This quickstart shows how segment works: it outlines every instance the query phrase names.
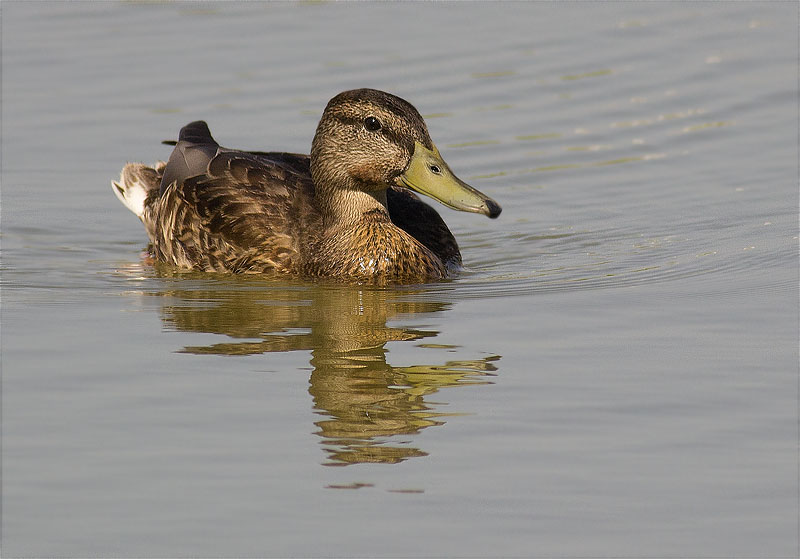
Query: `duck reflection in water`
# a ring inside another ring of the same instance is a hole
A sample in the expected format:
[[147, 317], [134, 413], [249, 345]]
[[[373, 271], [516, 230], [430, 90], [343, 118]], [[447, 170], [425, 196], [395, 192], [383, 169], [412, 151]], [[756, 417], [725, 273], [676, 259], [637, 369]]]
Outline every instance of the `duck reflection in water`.
[[[386, 342], [420, 340], [437, 336], [437, 331], [387, 326], [387, 321], [403, 316], [446, 311], [450, 303], [423, 298], [423, 292], [410, 288], [396, 289], [345, 285], [273, 284], [259, 279], [225, 279], [217, 290], [188, 289], [163, 291], [162, 319], [169, 327], [179, 330], [222, 334], [242, 340], [203, 346], [184, 347], [183, 352], [199, 354], [242, 355], [298, 350], [311, 351], [310, 393], [316, 410], [322, 417], [316, 424], [328, 457], [327, 466], [369, 462], [396, 463], [428, 453], [399, 439], [428, 427], [442, 425], [444, 417], [459, 414], [440, 412], [425, 398], [445, 387], [490, 384], [499, 356], [491, 355], [480, 359], [451, 361], [441, 364], [395, 367], [386, 362]], [[419, 344], [423, 348], [448, 349], [434, 344]]]

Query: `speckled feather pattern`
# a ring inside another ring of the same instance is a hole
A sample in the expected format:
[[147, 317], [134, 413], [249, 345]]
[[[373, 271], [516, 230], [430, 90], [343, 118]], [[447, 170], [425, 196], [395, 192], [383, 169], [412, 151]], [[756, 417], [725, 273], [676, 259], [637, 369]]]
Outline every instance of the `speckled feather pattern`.
[[311, 276], [341, 276], [367, 280], [378, 277], [392, 282], [433, 279], [440, 279], [447, 276], [447, 271], [441, 260], [430, 250], [392, 223], [387, 212], [375, 211], [364, 215], [362, 220], [354, 226], [330, 232], [314, 244], [302, 268], [303, 274]]

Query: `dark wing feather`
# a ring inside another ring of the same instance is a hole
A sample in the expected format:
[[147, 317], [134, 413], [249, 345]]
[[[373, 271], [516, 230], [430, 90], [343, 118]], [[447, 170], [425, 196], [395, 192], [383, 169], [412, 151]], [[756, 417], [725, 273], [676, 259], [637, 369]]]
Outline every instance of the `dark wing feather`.
[[305, 174], [310, 176], [310, 155], [281, 152], [271, 152], [249, 151], [245, 153], [267, 160], [271, 162], [278, 163], [285, 167], [289, 167], [298, 174]]
[[436, 210], [426, 203], [413, 193], [406, 189], [398, 187], [390, 187], [387, 191], [387, 204], [391, 221], [409, 234], [439, 257], [443, 263], [460, 266], [462, 261], [458, 245], [454, 237], [445, 223]]
[[211, 135], [209, 128], [204, 121], [194, 121], [183, 127], [180, 131], [178, 140], [166, 166], [161, 181], [160, 191], [162, 195], [172, 183], [181, 184], [186, 178], [204, 174], [210, 161], [218, 154], [221, 148]]

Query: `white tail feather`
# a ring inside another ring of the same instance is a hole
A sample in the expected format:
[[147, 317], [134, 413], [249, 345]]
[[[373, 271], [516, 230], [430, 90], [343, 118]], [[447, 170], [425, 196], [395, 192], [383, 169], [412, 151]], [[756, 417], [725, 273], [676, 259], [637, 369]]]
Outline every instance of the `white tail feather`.
[[155, 171], [152, 169], [140, 164], [127, 164], [123, 170], [120, 176], [119, 182], [112, 180], [112, 189], [117, 197], [124, 205], [141, 219], [145, 210], [145, 201], [151, 188], [157, 187], [157, 177]]
[[147, 194], [143, 187], [138, 182], [131, 185], [122, 186], [117, 181], [112, 181], [112, 187], [118, 199], [129, 209], [141, 219], [144, 212], [144, 202]]

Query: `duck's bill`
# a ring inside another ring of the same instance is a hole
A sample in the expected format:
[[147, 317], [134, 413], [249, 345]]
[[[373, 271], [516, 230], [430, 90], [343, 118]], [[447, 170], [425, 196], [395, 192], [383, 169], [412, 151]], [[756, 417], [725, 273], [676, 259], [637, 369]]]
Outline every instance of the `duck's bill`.
[[501, 213], [502, 209], [494, 200], [457, 178], [452, 172], [442, 158], [435, 146], [432, 151], [416, 141], [414, 154], [408, 167], [396, 180], [397, 184], [408, 188], [435, 199], [445, 205], [456, 210], [478, 213], [483, 214], [491, 218], [495, 218]]

